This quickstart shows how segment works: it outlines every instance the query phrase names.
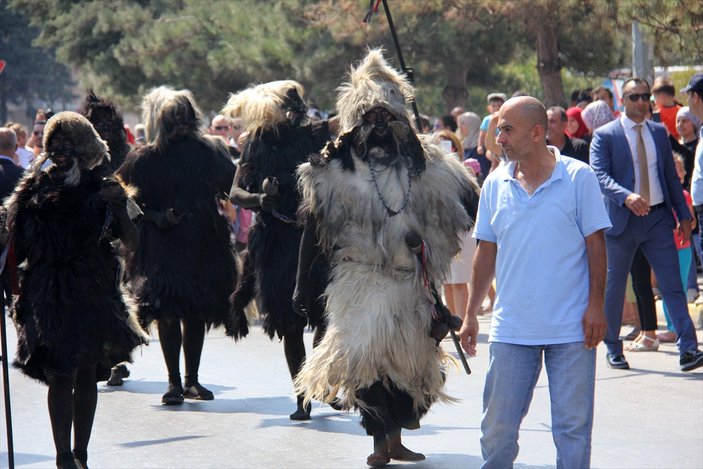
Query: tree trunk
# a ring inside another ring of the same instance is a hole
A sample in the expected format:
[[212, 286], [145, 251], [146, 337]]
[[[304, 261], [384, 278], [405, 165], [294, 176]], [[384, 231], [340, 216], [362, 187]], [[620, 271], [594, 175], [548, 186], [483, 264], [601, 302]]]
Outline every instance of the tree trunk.
[[559, 56], [559, 50], [554, 13], [556, 10], [556, 5], [551, 9], [548, 4], [545, 9], [540, 9], [540, 20], [537, 25], [537, 66], [543, 91], [544, 99], [544, 103], [546, 107], [555, 106], [565, 106], [566, 102], [564, 95], [561, 73], [561, 62]]
[[459, 69], [449, 70], [446, 77], [446, 85], [442, 92], [442, 97], [444, 98], [446, 106], [446, 112], [449, 113], [454, 107], [465, 107], [468, 96], [466, 77], [468, 71], [466, 67], [460, 66], [457, 68]]

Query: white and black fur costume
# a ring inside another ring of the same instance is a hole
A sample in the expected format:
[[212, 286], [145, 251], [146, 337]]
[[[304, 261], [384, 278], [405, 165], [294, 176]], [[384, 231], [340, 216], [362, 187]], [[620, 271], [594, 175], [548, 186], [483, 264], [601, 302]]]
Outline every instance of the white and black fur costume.
[[[420, 418], [437, 399], [446, 400], [443, 365], [447, 357], [430, 334], [433, 299], [423, 282], [416, 257], [405, 244], [408, 233], [418, 234], [427, 247], [426, 269], [430, 281], [438, 285], [442, 283], [452, 259], [460, 250], [461, 235], [468, 231], [478, 198], [476, 184], [455, 157], [444, 152], [429, 138], [416, 135], [408, 119], [404, 104], [413, 96], [410, 84], [387, 64], [379, 50], [372, 50], [360, 65], [351, 71], [350, 82], [341, 87], [338, 102], [340, 117], [340, 137], [317, 157], [299, 168], [299, 186], [303, 194], [303, 215], [307, 217], [306, 235], [313, 230], [316, 243], [331, 265], [330, 280], [325, 292], [327, 332], [296, 378], [296, 389], [308, 399], [317, 399], [329, 402], [337, 395], [347, 407], [356, 406], [362, 411], [362, 423], [370, 435], [375, 431], [418, 427]], [[372, 145], [369, 138], [372, 128], [364, 123], [363, 116], [373, 108], [383, 108], [397, 119], [389, 124], [394, 137], [394, 155]]]
[[135, 303], [120, 283], [118, 260], [103, 227], [116, 229], [106, 224], [107, 206], [99, 199], [103, 179], [95, 170], [107, 155], [107, 147], [84, 117], [72, 112], [61, 112], [48, 121], [44, 135], [44, 149], [54, 138], [71, 139], [76, 165], [67, 173], [54, 166], [42, 171], [43, 158], [28, 173], [7, 202], [10, 237], [18, 261], [21, 265], [20, 292], [15, 302], [14, 318], [18, 331], [17, 357], [15, 363], [26, 375], [46, 383], [51, 382], [56, 375], [68, 375], [81, 364], [97, 362], [97, 379], [107, 379], [112, 364], [129, 359], [130, 350], [148, 339], [137, 323]]

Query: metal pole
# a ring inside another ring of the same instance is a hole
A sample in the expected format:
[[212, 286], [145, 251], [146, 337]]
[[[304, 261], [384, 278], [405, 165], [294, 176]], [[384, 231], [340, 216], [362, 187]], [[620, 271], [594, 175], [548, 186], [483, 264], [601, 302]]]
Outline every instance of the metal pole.
[[[411, 83], [414, 83], [413, 70], [406, 67], [402, 52], [390, 11], [387, 0], [382, 0], [387, 19], [399, 60], [402, 71], [405, 73]], [[422, 128], [420, 117], [417, 105], [414, 96], [411, 104], [415, 117], [418, 132], [421, 132]]]
[[[3, 298], [3, 307], [1, 312], [0, 325], [1, 356], [2, 366], [5, 410], [8, 450], [8, 465], [9, 469], [14, 469], [14, 451], [12, 425], [10, 391], [9, 376], [7, 341], [5, 314], [5, 298]], [[7, 292], [2, 292], [3, 296]]]

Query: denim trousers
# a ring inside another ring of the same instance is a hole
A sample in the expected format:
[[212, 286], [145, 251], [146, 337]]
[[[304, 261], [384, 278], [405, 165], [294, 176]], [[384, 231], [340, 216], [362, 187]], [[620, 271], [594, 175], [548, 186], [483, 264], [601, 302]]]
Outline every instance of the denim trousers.
[[552, 434], [557, 452], [556, 467], [570, 469], [588, 468], [590, 464], [594, 403], [595, 371], [595, 349], [585, 349], [583, 342], [534, 346], [490, 342], [490, 361], [483, 396], [483, 413], [481, 425], [481, 446], [485, 469], [502, 469], [511, 468], [519, 450], [518, 440], [520, 424], [528, 411], [542, 366], [543, 356], [548, 378], [551, 409]]

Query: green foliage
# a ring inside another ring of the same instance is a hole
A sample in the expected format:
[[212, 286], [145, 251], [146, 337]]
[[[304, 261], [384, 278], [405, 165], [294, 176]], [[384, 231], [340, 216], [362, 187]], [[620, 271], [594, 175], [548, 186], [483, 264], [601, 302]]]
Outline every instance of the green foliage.
[[621, 2], [620, 22], [627, 27], [632, 20], [639, 21], [644, 30], [648, 32], [654, 46], [654, 52], [657, 59], [657, 65], [698, 65], [703, 63], [703, 11], [700, 0], [630, 0]]
[[[383, 8], [368, 26], [360, 23], [368, 7], [368, 0], [287, 0], [282, 2], [249, 0], [111, 0], [108, 6], [104, 0], [9, 0], [15, 10], [28, 16], [41, 33], [36, 44], [55, 52], [60, 61], [80, 69], [82, 85], [93, 85], [99, 93], [114, 99], [125, 108], [135, 108], [141, 95], [152, 86], [164, 84], [191, 89], [205, 109], [217, 111], [229, 95], [252, 83], [281, 79], [296, 79], [305, 85], [308, 97], [324, 110], [334, 107], [336, 89], [352, 63], [362, 57], [367, 47], [384, 46], [390, 61], [399, 66]], [[586, 83], [597, 83], [610, 69], [629, 64], [629, 22], [636, 17], [658, 42], [657, 57], [667, 63], [689, 57], [693, 63], [700, 63], [701, 25], [703, 21], [697, 0], [410, 0], [389, 2], [407, 65], [414, 67], [418, 104], [422, 112], [439, 116], [458, 104], [483, 113], [486, 92], [523, 90], [535, 96], [542, 96], [541, 76], [537, 73], [537, 37], [543, 24], [555, 24], [557, 39], [557, 76], [561, 76], [567, 92]]]
[[70, 88], [72, 84], [69, 71], [66, 66], [57, 63], [52, 52], [33, 46], [33, 42], [39, 34], [35, 28], [30, 27], [28, 22], [25, 18], [9, 10], [6, 0], [0, 0], [0, 59], [5, 60], [7, 64], [4, 71], [0, 75], [0, 122], [4, 123], [7, 117], [6, 104], [11, 103], [30, 102], [35, 99], [51, 102], [57, 100], [67, 100], [71, 98]]

